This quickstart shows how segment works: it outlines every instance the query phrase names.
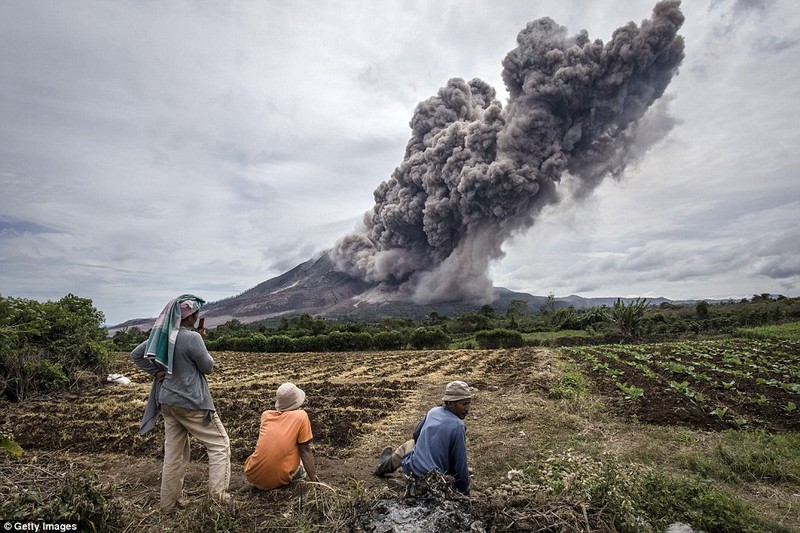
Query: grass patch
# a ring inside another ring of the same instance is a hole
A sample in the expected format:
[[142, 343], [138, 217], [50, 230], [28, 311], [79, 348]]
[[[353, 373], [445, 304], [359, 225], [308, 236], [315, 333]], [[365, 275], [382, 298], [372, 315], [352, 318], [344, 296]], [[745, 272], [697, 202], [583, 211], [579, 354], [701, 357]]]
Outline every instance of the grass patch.
[[800, 322], [793, 322], [784, 324], [747, 328], [737, 330], [736, 334], [741, 337], [757, 339], [769, 339], [791, 341], [800, 341]]
[[[671, 523], [680, 522], [691, 524], [694, 529], [710, 532], [772, 532], [789, 530], [755, 516], [748, 506], [708, 482], [693, 477], [671, 474], [639, 464], [622, 463], [609, 456], [594, 456], [569, 450], [533, 462], [523, 469], [509, 472], [508, 482], [488, 492], [495, 503], [506, 502], [503, 513], [492, 514], [488, 519], [499, 530], [510, 525], [505, 520], [535, 530], [582, 530], [634, 533], [649, 531], [664, 531]], [[514, 502], [526, 502], [524, 506], [513, 506]]]
[[120, 529], [123, 523], [122, 508], [116, 500], [114, 492], [110, 486], [100, 482], [95, 472], [78, 469], [72, 464], [39, 461], [34, 457], [30, 459], [4, 459], [0, 465], [0, 517], [7, 520], [54, 522], [60, 521], [76, 523], [80, 531], [115, 531]]
[[800, 435], [795, 434], [777, 435], [759, 431], [727, 431], [721, 435], [719, 442], [715, 445], [711, 454], [706, 451], [687, 454], [682, 460], [686, 468], [704, 477], [732, 483], [762, 482], [769, 483], [791, 483], [800, 484]]
[[541, 332], [523, 333], [523, 339], [526, 341], [538, 341], [542, 343], [549, 343], [555, 340], [567, 338], [574, 338], [591, 337], [592, 334], [584, 330], [560, 330], [558, 331], [549, 331]]
[[556, 384], [550, 390], [549, 397], [556, 399], [574, 400], [586, 394], [589, 388], [588, 381], [584, 374], [577, 369], [567, 365]]

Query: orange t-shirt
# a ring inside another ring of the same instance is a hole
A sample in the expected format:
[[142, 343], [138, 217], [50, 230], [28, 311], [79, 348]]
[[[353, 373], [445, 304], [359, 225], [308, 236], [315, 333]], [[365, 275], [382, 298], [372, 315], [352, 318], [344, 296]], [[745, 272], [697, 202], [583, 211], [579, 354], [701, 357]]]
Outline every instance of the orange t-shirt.
[[309, 417], [303, 409], [282, 412], [269, 410], [262, 413], [259, 435], [255, 450], [245, 461], [244, 472], [248, 481], [261, 490], [270, 490], [287, 484], [292, 481], [292, 476], [300, 464], [299, 444], [308, 442], [313, 439]]

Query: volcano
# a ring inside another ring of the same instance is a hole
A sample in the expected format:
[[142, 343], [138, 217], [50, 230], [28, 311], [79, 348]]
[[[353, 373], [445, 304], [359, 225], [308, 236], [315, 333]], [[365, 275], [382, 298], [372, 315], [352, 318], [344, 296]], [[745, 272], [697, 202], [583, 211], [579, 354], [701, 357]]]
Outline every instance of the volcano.
[[[331, 319], [376, 322], [385, 317], [425, 318], [434, 312], [442, 316], [457, 316], [466, 312], [475, 312], [488, 302], [498, 314], [504, 313], [512, 301], [521, 300], [527, 304], [528, 312], [537, 313], [549, 302], [549, 297], [514, 291], [501, 287], [493, 287], [493, 299], [487, 302], [457, 301], [426, 304], [415, 303], [409, 294], [399, 290], [396, 286], [382, 282], [367, 282], [337, 270], [327, 252], [298, 265], [287, 272], [263, 282], [235, 296], [212, 302], [203, 307], [202, 314], [206, 319], [206, 326], [212, 328], [233, 319], [246, 323], [304, 314]], [[572, 295], [554, 299], [555, 308], [572, 307], [576, 309], [612, 305], [617, 297], [589, 298]], [[125, 328], [136, 327], [146, 331], [151, 328], [155, 317], [133, 319], [108, 328], [110, 334]], [[675, 302], [665, 298], [648, 298], [652, 306], [664, 303], [689, 303], [693, 302]], [[623, 298], [627, 303], [631, 298]]]
[[[209, 303], [203, 309], [207, 327], [214, 327], [233, 319], [248, 323], [284, 316], [295, 316], [305, 313], [310, 315], [334, 319], [349, 319], [363, 321], [377, 321], [387, 316], [422, 318], [430, 316], [433, 311], [443, 316], [455, 316], [468, 311], [476, 311], [481, 308], [481, 303], [458, 301], [430, 304], [415, 304], [408, 295], [388, 283], [367, 282], [337, 270], [327, 252], [298, 265], [287, 272], [263, 282], [235, 296]], [[494, 300], [490, 302], [497, 312], [503, 312], [512, 300], [525, 300], [531, 312], [536, 312], [549, 298], [509, 290], [504, 288], [494, 288]], [[137, 318], [109, 328], [110, 333], [128, 327], [137, 327], [146, 330], [152, 326], [154, 318]], [[560, 306], [576, 305], [561, 299]], [[585, 307], [578, 302], [577, 307]]]
[[[410, 296], [398, 290], [396, 286], [387, 283], [367, 282], [337, 270], [327, 252], [318, 257], [313, 258], [274, 278], [268, 280], [236, 296], [208, 304], [202, 309], [208, 325], [214, 326], [235, 318], [245, 323], [285, 316], [294, 316], [305, 313], [330, 318], [376, 321], [386, 316], [427, 317], [433, 312], [447, 317], [479, 309], [481, 304], [473, 302], [456, 301], [433, 304], [419, 304], [412, 301]], [[493, 304], [498, 311], [507, 308], [511, 300], [517, 299], [526, 300], [531, 310], [536, 310], [547, 301], [547, 297], [539, 297], [495, 287]]]
[[[505, 104], [499, 101], [495, 89], [480, 79], [451, 78], [435, 95], [419, 103], [410, 122], [411, 134], [402, 163], [374, 190], [375, 205], [363, 216], [363, 225], [337, 241], [331, 250], [239, 295], [207, 305], [204, 314], [210, 327], [236, 318], [245, 324], [297, 313], [371, 321], [384, 316], [453, 315], [489, 304], [501, 313], [513, 299], [525, 300], [530, 311], [537, 311], [548, 299], [495, 287], [489, 275], [490, 265], [504, 256], [503, 245], [511, 236], [531, 229], [544, 207], [585, 200], [608, 177], [620, 179], [627, 169], [667, 134], [676, 122], [669, 114], [665, 104], [647, 113], [665, 92], [684, 57], [684, 40], [677, 32], [685, 20], [678, 0], [665, 0], [655, 5], [651, 18], [638, 25], [631, 22], [615, 31], [610, 41], [590, 40], [585, 29], [572, 36], [548, 16], [529, 23], [517, 35], [517, 46], [504, 57], [502, 75], [509, 97]], [[586, 307], [588, 300], [570, 296], [565, 306]]]

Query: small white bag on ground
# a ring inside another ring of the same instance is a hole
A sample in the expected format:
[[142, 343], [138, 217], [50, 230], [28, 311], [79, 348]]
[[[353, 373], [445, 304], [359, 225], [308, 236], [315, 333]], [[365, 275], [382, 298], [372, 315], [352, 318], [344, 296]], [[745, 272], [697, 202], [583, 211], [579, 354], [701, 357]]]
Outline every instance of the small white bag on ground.
[[113, 383], [123, 385], [127, 385], [131, 384], [131, 379], [121, 374], [109, 374], [106, 381]]

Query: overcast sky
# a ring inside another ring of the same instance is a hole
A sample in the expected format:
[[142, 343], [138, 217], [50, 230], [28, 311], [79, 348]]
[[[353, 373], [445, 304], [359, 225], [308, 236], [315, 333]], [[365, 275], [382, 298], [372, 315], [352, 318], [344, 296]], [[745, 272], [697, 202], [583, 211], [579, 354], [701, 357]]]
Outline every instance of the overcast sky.
[[[0, 295], [54, 301], [68, 293], [92, 299], [111, 325], [135, 317], [155, 316], [170, 298], [189, 291], [211, 301], [237, 294], [331, 248], [373, 205], [373, 191], [402, 160], [416, 103], [435, 94], [451, 78], [481, 78], [496, 88], [500, 101], [507, 101], [500, 65], [525, 23], [548, 15], [572, 34], [586, 28], [591, 39], [609, 40], [615, 28], [650, 17], [654, 1], [579, 0], [293, 1], [63, 1], [11, 0], [0, 2]], [[619, 181], [606, 180], [587, 201], [549, 207], [529, 230], [505, 244], [506, 257], [490, 268], [494, 285], [539, 295], [660, 296], [676, 299], [745, 297], [766, 292], [800, 297], [800, 11], [793, 0], [690, 0], [684, 2], [686, 58], [663, 99], [678, 125]]]

